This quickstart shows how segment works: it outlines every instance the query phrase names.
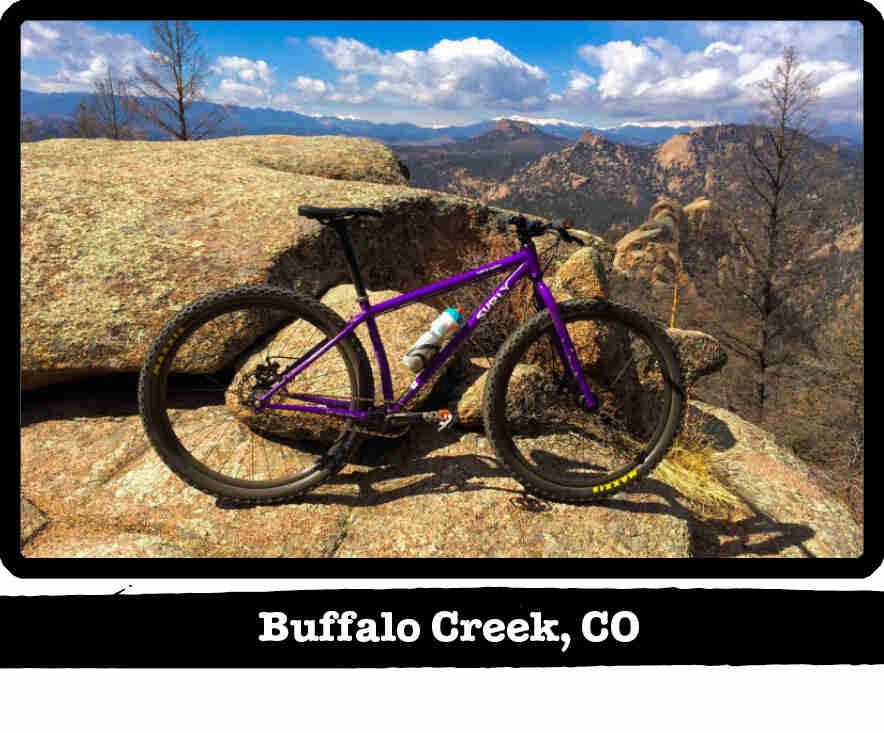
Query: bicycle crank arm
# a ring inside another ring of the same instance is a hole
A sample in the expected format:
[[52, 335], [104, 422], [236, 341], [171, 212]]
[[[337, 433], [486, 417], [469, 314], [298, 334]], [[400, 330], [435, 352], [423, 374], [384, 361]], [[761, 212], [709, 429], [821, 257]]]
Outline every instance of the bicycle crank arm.
[[422, 422], [437, 423], [440, 431], [450, 426], [456, 419], [456, 414], [450, 410], [442, 409], [443, 410], [415, 412], [401, 412], [387, 416], [386, 422], [391, 425], [395, 425], [412, 424]]

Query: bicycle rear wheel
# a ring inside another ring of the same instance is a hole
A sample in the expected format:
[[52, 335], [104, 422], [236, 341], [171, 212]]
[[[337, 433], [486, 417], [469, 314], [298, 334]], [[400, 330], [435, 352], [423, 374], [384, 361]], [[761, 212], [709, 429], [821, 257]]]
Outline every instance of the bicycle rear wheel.
[[[139, 377], [139, 408], [146, 433], [160, 457], [182, 479], [196, 488], [238, 503], [273, 503], [301, 493], [333, 476], [361, 441], [350, 420], [279, 409], [257, 409], [252, 398], [267, 389], [285, 369], [314, 345], [339, 333], [346, 325], [339, 315], [309, 296], [270, 286], [243, 286], [201, 297], [169, 321], [155, 340]], [[273, 399], [278, 404], [311, 404], [293, 395], [308, 393], [339, 400], [350, 409], [365, 409], [373, 403], [373, 384], [368, 359], [357, 339], [351, 333], [310, 365]]]
[[600, 404], [593, 411], [585, 408], [579, 389], [566, 372], [555, 347], [558, 339], [548, 310], [536, 314], [508, 338], [499, 351], [487, 377], [484, 396], [484, 423], [489, 439], [502, 462], [533, 492], [555, 500], [581, 503], [600, 498], [646, 476], [664, 457], [680, 428], [685, 403], [682, 368], [676, 350], [666, 333], [634, 310], [599, 299], [577, 299], [558, 304], [579, 358], [585, 378]]

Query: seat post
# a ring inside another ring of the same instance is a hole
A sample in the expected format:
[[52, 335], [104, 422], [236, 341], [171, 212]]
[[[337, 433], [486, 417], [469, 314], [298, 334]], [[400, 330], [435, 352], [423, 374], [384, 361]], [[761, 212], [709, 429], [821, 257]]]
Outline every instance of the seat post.
[[346, 220], [338, 219], [330, 222], [341, 241], [356, 293], [359, 298], [366, 298], [366, 292], [362, 282], [361, 276], [352, 243], [349, 237]]

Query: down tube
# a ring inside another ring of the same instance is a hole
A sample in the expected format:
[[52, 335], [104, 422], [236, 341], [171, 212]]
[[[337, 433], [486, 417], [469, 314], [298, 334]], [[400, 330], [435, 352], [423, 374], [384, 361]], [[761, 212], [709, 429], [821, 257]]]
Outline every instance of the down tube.
[[522, 264], [505, 279], [484, 302], [444, 348], [434, 357], [423, 371], [411, 384], [408, 390], [393, 406], [392, 411], [402, 410], [422, 386], [429, 382], [440, 367], [463, 343], [477, 326], [480, 319], [489, 313], [530, 269], [528, 262]]

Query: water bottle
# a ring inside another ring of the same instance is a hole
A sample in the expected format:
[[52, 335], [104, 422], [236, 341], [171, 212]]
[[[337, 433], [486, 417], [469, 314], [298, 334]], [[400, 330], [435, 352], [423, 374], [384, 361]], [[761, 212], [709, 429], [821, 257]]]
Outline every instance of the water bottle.
[[442, 341], [456, 332], [463, 322], [463, 317], [458, 309], [449, 307], [433, 321], [429, 329], [420, 336], [403, 358], [404, 364], [414, 373], [420, 373], [429, 361], [438, 353]]

